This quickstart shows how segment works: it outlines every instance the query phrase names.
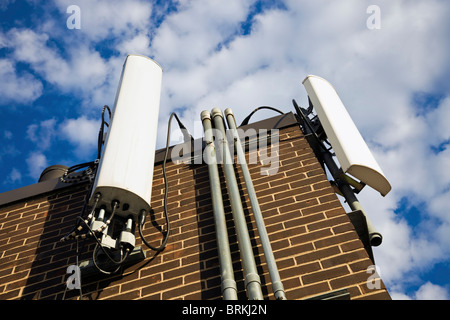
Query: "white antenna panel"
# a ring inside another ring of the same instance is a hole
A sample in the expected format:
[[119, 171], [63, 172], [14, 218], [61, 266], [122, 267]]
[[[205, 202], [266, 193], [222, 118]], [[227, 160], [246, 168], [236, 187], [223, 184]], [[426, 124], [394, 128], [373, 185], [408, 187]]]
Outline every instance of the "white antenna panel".
[[391, 190], [391, 185], [384, 175], [382, 171], [347, 111], [333, 86], [329, 82], [322, 78], [312, 75], [308, 75], [303, 82], [303, 83], [314, 108], [344, 172], [348, 173], [378, 191], [384, 196]]
[[158, 119], [162, 80], [162, 68], [154, 61], [146, 57], [138, 55], [129, 55], [124, 64], [112, 112], [112, 118], [110, 125], [91, 196], [91, 205], [95, 194], [100, 193], [101, 197], [97, 207], [104, 205], [110, 210], [112, 202], [116, 200], [120, 203], [116, 214], [125, 217], [132, 216], [137, 217], [142, 209], [149, 212], [152, 186]]

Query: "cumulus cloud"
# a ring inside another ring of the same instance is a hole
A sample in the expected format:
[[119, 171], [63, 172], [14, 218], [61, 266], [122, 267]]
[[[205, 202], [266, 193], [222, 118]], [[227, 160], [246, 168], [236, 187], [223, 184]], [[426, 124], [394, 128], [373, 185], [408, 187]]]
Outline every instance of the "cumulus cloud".
[[40, 96], [41, 96], [43, 87], [41, 82], [28, 72], [17, 72], [14, 62], [9, 59], [0, 59], [0, 80], [2, 84], [0, 88], [0, 103], [16, 102], [24, 104], [29, 103], [35, 100]]
[[39, 178], [42, 172], [48, 165], [47, 157], [41, 152], [39, 151], [35, 151], [30, 153], [26, 159], [26, 163], [28, 167], [28, 175], [37, 181], [38, 177]]
[[70, 0], [54, 0], [55, 3], [61, 13], [65, 14], [68, 7], [72, 5], [77, 5], [80, 9], [81, 27], [78, 31], [82, 33], [90, 41], [101, 41], [108, 39], [121, 38], [136, 34], [140, 32], [149, 30], [150, 26], [150, 18], [152, 11], [152, 4], [146, 1], [131, 0], [127, 1], [114, 0], [110, 1], [94, 0], [80, 0], [76, 1]]
[[140, 33], [135, 36], [129, 39], [125, 39], [120, 43], [116, 47], [119, 51], [125, 55], [132, 54], [140, 54], [150, 56], [150, 39], [148, 35], [143, 33]]
[[425, 284], [421, 286], [415, 294], [416, 299], [419, 300], [447, 300], [450, 298], [449, 294], [447, 290], [441, 286], [428, 282], [425, 283]]
[[[252, 109], [260, 105], [272, 105], [278, 107], [291, 106], [290, 100], [299, 89], [300, 78], [295, 81], [299, 74], [304, 74], [304, 70], [300, 65], [288, 64], [282, 53], [289, 41], [280, 46], [286, 36], [282, 31], [287, 22], [282, 10], [276, 9], [267, 13], [262, 13], [254, 18], [249, 36], [242, 34], [242, 24], [246, 22], [252, 12], [251, 7], [256, 1], [238, 2], [231, 2], [208, 3], [186, 1], [176, 12], [167, 17], [158, 30], [152, 43], [152, 53], [165, 66], [164, 81], [161, 103], [165, 108], [161, 110], [161, 126], [166, 127], [169, 110], [178, 109], [183, 110], [182, 118], [192, 131], [202, 133], [197, 127], [201, 126], [198, 122], [200, 111], [214, 107], [232, 107], [238, 119], [243, 119]], [[269, 20], [268, 25], [260, 21], [265, 19]], [[162, 132], [160, 142], [164, 141]], [[209, 14], [203, 14], [205, 9]]]
[[4, 184], [13, 184], [21, 181], [22, 180], [22, 176], [21, 172], [17, 169], [16, 168], [12, 168], [11, 172], [8, 175], [3, 183]]
[[449, 300], [450, 297], [449, 292], [445, 287], [437, 285], [428, 281], [422, 285], [414, 292], [410, 295], [405, 294], [401, 292], [392, 291], [391, 296], [394, 300]]
[[[433, 151], [433, 147], [447, 141], [450, 137], [446, 126], [442, 123], [449, 111], [448, 99], [444, 99], [435, 109], [429, 111], [422, 115], [417, 115], [413, 112], [407, 112], [400, 118], [396, 119], [396, 125], [385, 129], [382, 134], [384, 138], [380, 139], [384, 145], [384, 150], [377, 149], [376, 155], [389, 177], [393, 186], [393, 191], [383, 202], [377, 201], [376, 197], [367, 194], [362, 200], [368, 208], [372, 208], [374, 220], [384, 234], [384, 242], [381, 248], [376, 250], [378, 263], [385, 265], [388, 270], [385, 280], [394, 286], [404, 281], [404, 275], [414, 273], [419, 274], [450, 253], [447, 245], [449, 241], [450, 222], [448, 216], [448, 205], [450, 178], [447, 168], [450, 164], [450, 153], [445, 145], [439, 152]], [[408, 209], [401, 218], [393, 212], [399, 203], [401, 199], [406, 199], [409, 208], [414, 206], [420, 208], [420, 220], [413, 225], [408, 225]]]
[[45, 80], [66, 92], [73, 90], [77, 93], [77, 90], [85, 94], [95, 90], [95, 88], [103, 84], [107, 76], [108, 69], [105, 62], [97, 51], [91, 51], [86, 45], [76, 46], [69, 52], [70, 60], [65, 59], [51, 43], [49, 35], [45, 33], [39, 33], [29, 29], [13, 29], [7, 34], [10, 38], [10, 45], [14, 50], [13, 56], [18, 61], [29, 64], [32, 69], [42, 76]]
[[40, 73], [51, 83], [63, 83], [69, 72], [69, 67], [66, 61], [60, 57], [55, 49], [46, 45], [50, 37], [44, 33], [38, 33], [30, 29], [13, 29], [8, 32], [9, 40], [10, 38], [9, 46], [14, 48], [14, 58], [18, 61], [27, 63], [31, 65], [33, 69]]
[[63, 122], [59, 127], [59, 132], [61, 132], [62, 138], [67, 140], [75, 146], [74, 154], [81, 159], [91, 153], [97, 147], [98, 136], [100, 121], [96, 119], [89, 119], [84, 116], [82, 116], [76, 119], [68, 119]]
[[213, 54], [218, 45], [226, 40], [238, 31], [239, 22], [244, 21], [248, 13], [250, 1], [216, 1], [214, 2], [204, 0], [200, 1], [180, 1], [177, 12], [167, 17], [158, 29], [152, 42], [152, 47], [154, 55], [160, 58], [162, 63], [169, 68], [181, 68], [201, 66], [210, 55]]
[[54, 139], [56, 132], [56, 118], [52, 118], [47, 120], [42, 121], [38, 124], [32, 124], [28, 126], [27, 131], [27, 137], [30, 141], [34, 142], [37, 148], [41, 150], [47, 150], [51, 145], [53, 139]]

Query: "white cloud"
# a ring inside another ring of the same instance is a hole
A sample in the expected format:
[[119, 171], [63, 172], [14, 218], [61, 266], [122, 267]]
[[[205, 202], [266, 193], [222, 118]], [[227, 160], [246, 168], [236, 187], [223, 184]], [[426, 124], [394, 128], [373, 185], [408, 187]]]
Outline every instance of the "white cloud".
[[427, 282], [421, 286], [415, 294], [415, 298], [418, 300], [448, 300], [450, 297], [449, 292], [444, 287], [430, 283], [431, 282]]
[[[443, 259], [448, 256], [450, 252], [448, 248], [450, 224], [448, 216], [448, 204], [450, 180], [450, 176], [447, 169], [450, 164], [450, 153], [447, 149], [436, 154], [432, 151], [432, 147], [450, 139], [450, 135], [444, 122], [445, 116], [449, 111], [448, 98], [440, 103], [436, 109], [430, 111], [424, 115], [418, 115], [412, 110], [403, 109], [404, 115], [394, 120], [396, 124], [387, 128], [378, 136], [380, 143], [384, 144], [384, 150], [376, 148], [376, 155], [393, 185], [393, 190], [387, 198], [380, 202], [375, 195], [361, 196], [366, 208], [371, 208], [373, 213], [371, 217], [384, 235], [384, 243], [376, 252], [377, 262], [384, 266], [389, 271], [384, 273], [387, 282], [392, 285], [396, 285], [405, 280], [404, 275], [414, 272], [419, 275], [423, 271], [430, 268], [434, 263]], [[421, 220], [415, 225], [408, 225], [405, 219], [409, 218], [407, 213], [401, 221], [393, 213], [396, 205], [403, 197], [407, 197], [411, 204], [418, 206], [422, 204]]]
[[50, 83], [63, 84], [69, 74], [69, 67], [66, 61], [59, 56], [57, 50], [46, 45], [49, 40], [49, 36], [44, 33], [38, 33], [30, 29], [13, 29], [8, 32], [9, 40], [9, 46], [14, 48], [14, 58], [19, 61], [29, 63], [35, 70], [43, 75]]
[[144, 33], [140, 33], [130, 39], [125, 39], [115, 47], [124, 55], [133, 54], [140, 54], [148, 56], [150, 55], [150, 39], [148, 35]]
[[126, 1], [114, 0], [108, 1], [94, 0], [80, 0], [76, 1], [70, 0], [55, 0], [56, 5], [62, 14], [69, 18], [69, 16], [66, 12], [68, 6], [76, 4], [80, 9], [81, 25], [81, 29], [75, 31], [84, 34], [89, 41], [101, 41], [110, 38], [121, 38], [130, 36], [150, 28], [150, 17], [152, 12], [152, 8], [151, 4], [145, 1], [140, 1], [132, 0]]
[[61, 132], [62, 138], [66, 139], [74, 145], [75, 145], [74, 153], [77, 157], [82, 158], [96, 150], [97, 144], [100, 121], [86, 118], [84, 115], [76, 119], [69, 119], [64, 121], [59, 127], [59, 132]]
[[42, 93], [42, 83], [29, 73], [25, 72], [18, 73], [13, 62], [9, 59], [0, 59], [0, 81], [2, 84], [0, 87], [0, 102], [4, 103], [13, 102], [24, 103], [29, 103], [37, 99]]
[[40, 176], [43, 170], [47, 167], [48, 167], [48, 163], [47, 159], [45, 155], [39, 151], [35, 151], [30, 153], [26, 160], [26, 163], [28, 167], [29, 176], [37, 180]]
[[[290, 110], [292, 97], [298, 92], [300, 79], [295, 80], [299, 74], [304, 74], [304, 68], [292, 61], [293, 55], [285, 54], [291, 42], [284, 40], [286, 35], [282, 28], [294, 22], [288, 20], [282, 11], [276, 10], [255, 18], [251, 35], [240, 36], [240, 24], [246, 20], [253, 2], [239, 3], [232, 2], [234, 6], [229, 6], [223, 2], [218, 5], [211, 3], [186, 2], [178, 11], [167, 18], [158, 30], [152, 43], [152, 52], [165, 68], [163, 76], [163, 90], [161, 103], [160, 126], [167, 128], [166, 120], [170, 111], [176, 108], [187, 108], [181, 119], [191, 131], [202, 132], [193, 128], [202, 110], [214, 107], [232, 107], [238, 119], [243, 119], [252, 109], [261, 105], [272, 105], [281, 109]], [[159, 145], [164, 143], [164, 133], [160, 132]]]
[[[108, 78], [111, 71], [116, 70], [104, 60], [97, 51], [90, 49], [88, 43], [74, 43], [67, 48], [66, 57], [63, 57], [57, 48], [52, 44], [53, 40], [45, 33], [40, 33], [30, 29], [13, 29], [8, 32], [8, 46], [13, 49], [13, 58], [17, 61], [26, 63], [38, 74], [44, 79], [64, 92], [79, 96], [79, 98], [86, 99], [86, 105], [90, 102], [103, 105], [105, 101], [91, 101], [97, 89], [102, 91], [105, 84], [109, 85]], [[30, 85], [26, 86], [23, 94], [37, 86], [31, 80]], [[38, 89], [42, 90], [42, 84]], [[41, 92], [36, 89], [33, 91]], [[21, 81], [25, 84], [25, 80]]]
[[13, 184], [19, 182], [21, 182], [22, 178], [22, 174], [21, 173], [18, 169], [14, 168], [13, 167], [11, 171], [9, 174], [6, 178], [3, 184]]
[[52, 118], [47, 120], [42, 121], [38, 124], [33, 124], [28, 126], [27, 131], [27, 137], [30, 141], [34, 142], [39, 150], [47, 150], [51, 145], [53, 139], [54, 139], [56, 132], [56, 118]]
[[393, 300], [412, 300], [412, 298], [405, 294], [401, 292], [397, 292], [393, 291], [389, 293], [391, 294], [390, 295]]
[[246, 19], [251, 1], [228, 1], [222, 0], [213, 2], [205, 0], [199, 1], [179, 1], [178, 11], [172, 15], [168, 16], [157, 31], [152, 42], [153, 55], [159, 58], [161, 63], [169, 68], [177, 68], [184, 69], [188, 67], [197, 67], [202, 66], [219, 45], [238, 31], [238, 23]]
[[413, 292], [409, 295], [401, 292], [393, 291], [390, 293], [392, 300], [449, 300], [450, 296], [449, 291], [445, 287], [437, 285], [428, 281], [420, 286], [417, 291]]

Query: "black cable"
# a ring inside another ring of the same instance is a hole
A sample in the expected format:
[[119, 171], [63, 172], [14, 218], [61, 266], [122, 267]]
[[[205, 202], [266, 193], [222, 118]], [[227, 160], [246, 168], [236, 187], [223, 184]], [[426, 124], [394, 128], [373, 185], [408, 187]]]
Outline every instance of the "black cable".
[[111, 111], [109, 107], [110, 106], [105, 105], [102, 110], [102, 119], [98, 137], [98, 148], [97, 159], [100, 159], [101, 155], [101, 149], [103, 144], [104, 128], [105, 124], [108, 128], [109, 127], [109, 123], [106, 122], [104, 118], [105, 110], [108, 110], [109, 118], [111, 122]]
[[[97, 161], [90, 161], [92, 162], [88, 162], [80, 164], [75, 165], [67, 169], [65, 173], [60, 177], [60, 181], [66, 183], [73, 183], [80, 182], [84, 180], [88, 180], [88, 179], [92, 181], [93, 175], [94, 177], [96, 172], [97, 166]], [[80, 169], [85, 168], [85, 167], [89, 167], [78, 174], [71, 174], [73, 173]]]
[[163, 250], [167, 243], [170, 231], [170, 222], [168, 217], [167, 202], [168, 186], [166, 174], [166, 165], [168, 154], [170, 138], [171, 122], [173, 117], [175, 116], [181, 128], [186, 128], [181, 123], [176, 113], [172, 112], [169, 118], [168, 123], [168, 129], [166, 141], [166, 145], [164, 158], [162, 167], [163, 177], [165, 185], [164, 204], [163, 202], [166, 222], [166, 233], [160, 246], [159, 247], [155, 247], [149, 244], [146, 240], [142, 233], [142, 228], [145, 222], [145, 217], [147, 213], [143, 210], [139, 215], [138, 228], [139, 233], [142, 240], [146, 246], [153, 250], [158, 252]]
[[[94, 238], [95, 240], [102, 250], [111, 261], [112, 262], [115, 264], [121, 264], [126, 259], [121, 259], [121, 261], [118, 261], [114, 260], [114, 258], [110, 256], [106, 250], [104, 249], [99, 240], [95, 235], [95, 233], [84, 219], [81, 219], [79, 216], [79, 218], [85, 225]], [[111, 216], [108, 220], [111, 220], [114, 216], [117, 206], [118, 208], [118, 203], [116, 202], [114, 202], [113, 206], [113, 210]]]
[[262, 109], [268, 109], [279, 113], [283, 115], [285, 113], [273, 107], [267, 106], [260, 106], [251, 112], [242, 122], [240, 126], [247, 125], [250, 119], [253, 115], [253, 114]]
[[[101, 272], [108, 275], [116, 273], [120, 268], [123, 263], [128, 257], [130, 253], [130, 250], [125, 250], [125, 253], [119, 261], [116, 261], [108, 252], [102, 245], [98, 238], [95, 235], [95, 231], [93, 231], [89, 225], [85, 220], [80, 217], [77, 218], [82, 221], [85, 225], [94, 238], [96, 242], [96, 245], [93, 251], [93, 262], [96, 268]], [[100, 267], [97, 263], [96, 258], [96, 253], [100, 248], [103, 252], [113, 264], [118, 265], [118, 268], [115, 270], [110, 272], [102, 269]], [[114, 202], [113, 206], [113, 210], [111, 216], [107, 221], [111, 221], [114, 216], [116, 209], [118, 206], [118, 202]], [[121, 251], [121, 255], [122, 253], [122, 249]]]
[[[292, 101], [298, 115], [303, 122], [303, 126], [305, 130], [306, 128], [307, 126], [310, 131], [310, 132], [315, 138], [320, 148], [321, 148], [325, 151], [327, 151], [321, 140], [318, 136], [316, 132], [312, 126], [307, 116], [303, 113], [301, 109], [298, 105], [296, 101], [293, 99]], [[305, 135], [307, 132], [305, 133], [304, 131]]]
[[[105, 249], [98, 243], [97, 243], [93, 251], [93, 255], [92, 259], [95, 266], [99, 271], [105, 274], [110, 275], [115, 273], [120, 269], [123, 262], [128, 258], [129, 252], [130, 251], [126, 251], [124, 256], [119, 260], [121, 261], [117, 261], [113, 259], [107, 254]], [[99, 247], [108, 257], [114, 264], [118, 265], [118, 267], [113, 271], [106, 271], [100, 268], [96, 261], [96, 251], [97, 253]], [[123, 252], [121, 251], [120, 251], [121, 253]]]
[[194, 140], [192, 136], [180, 120], [176, 113], [172, 113], [170, 117], [169, 122], [171, 121], [171, 117], [174, 116], [175, 116], [176, 119], [184, 137], [184, 141], [186, 142], [189, 141]]

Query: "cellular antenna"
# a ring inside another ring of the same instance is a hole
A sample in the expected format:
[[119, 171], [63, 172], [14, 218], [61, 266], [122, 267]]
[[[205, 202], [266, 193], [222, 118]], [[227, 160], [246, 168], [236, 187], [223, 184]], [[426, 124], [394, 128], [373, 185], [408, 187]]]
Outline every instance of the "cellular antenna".
[[371, 152], [334, 88], [327, 80], [317, 76], [310, 75], [305, 78], [303, 83], [314, 108], [339, 162], [344, 172], [349, 174], [381, 193], [382, 196], [387, 195], [391, 189], [391, 186]]
[[[373, 255], [370, 247], [380, 245], [382, 241], [382, 235], [375, 229], [356, 196], [367, 184], [384, 196], [391, 190], [391, 186], [347, 111], [333, 86], [326, 80], [318, 76], [310, 75], [304, 79], [303, 83], [308, 94], [309, 105], [307, 110], [302, 108], [293, 100], [300, 124], [305, 135], [319, 160], [327, 167], [334, 180], [331, 181], [336, 193], [342, 195], [352, 210], [348, 215], [354, 224], [359, 226], [359, 234], [369, 254], [373, 261]], [[339, 163], [339, 166], [335, 161], [331, 150], [333, 150]], [[316, 115], [310, 116], [316, 110]]]

